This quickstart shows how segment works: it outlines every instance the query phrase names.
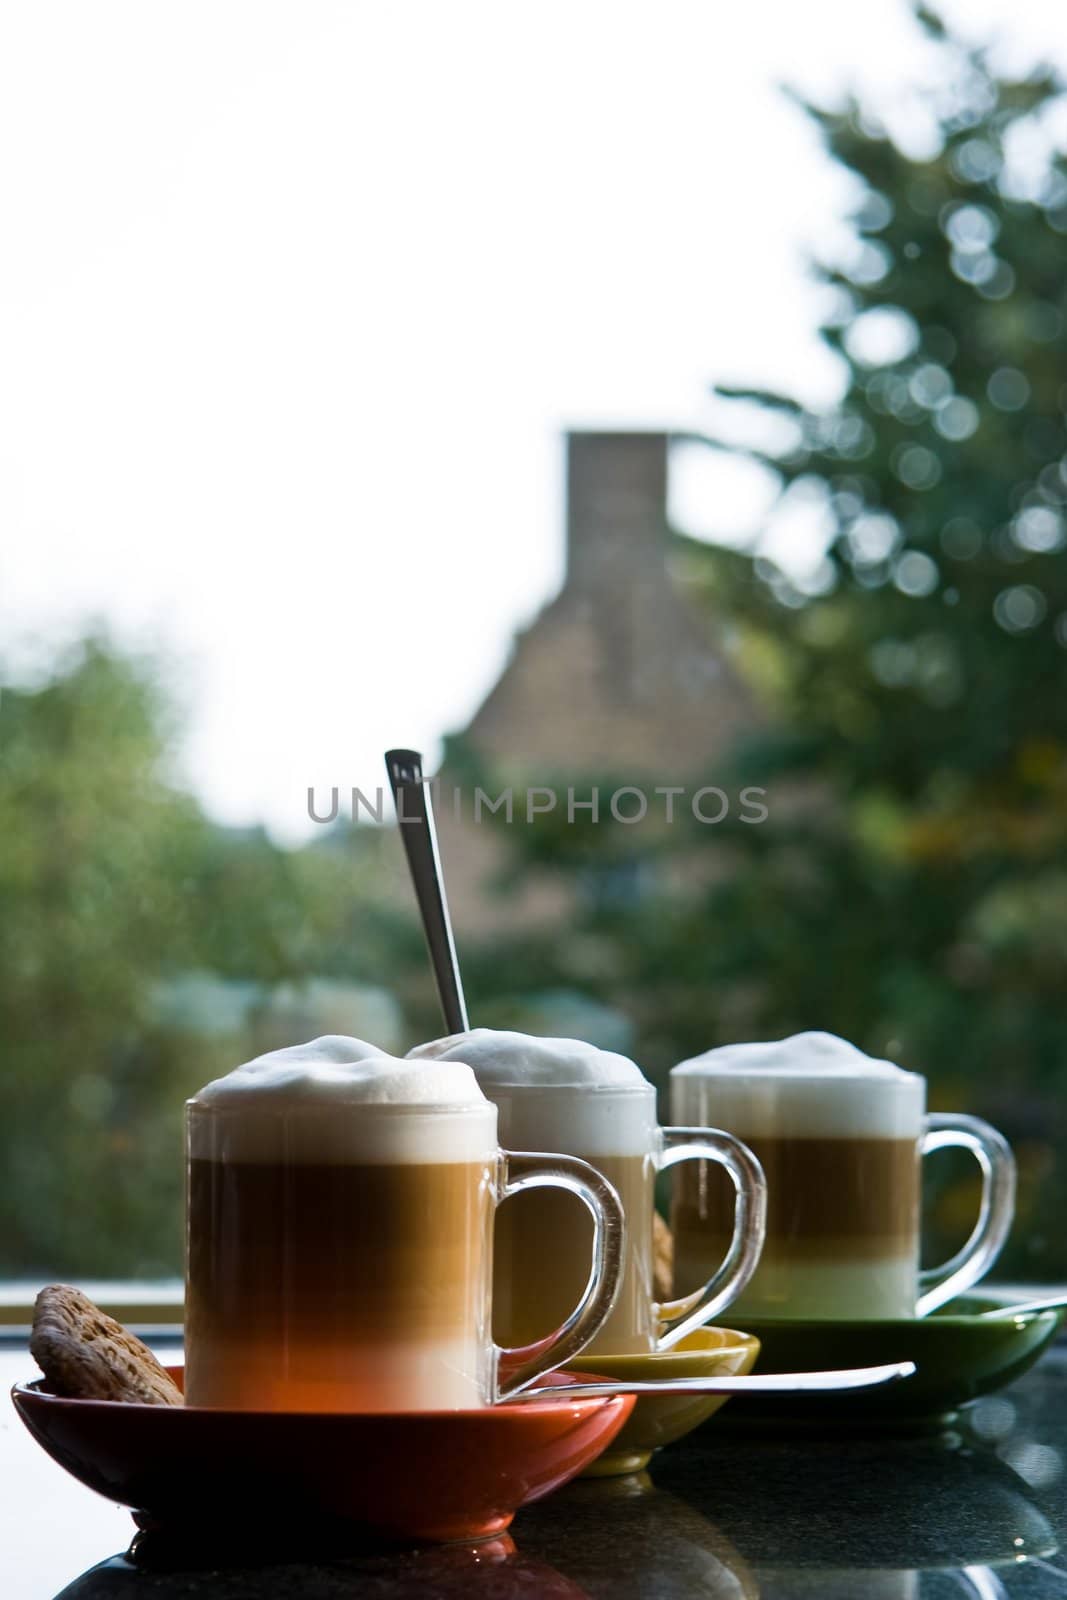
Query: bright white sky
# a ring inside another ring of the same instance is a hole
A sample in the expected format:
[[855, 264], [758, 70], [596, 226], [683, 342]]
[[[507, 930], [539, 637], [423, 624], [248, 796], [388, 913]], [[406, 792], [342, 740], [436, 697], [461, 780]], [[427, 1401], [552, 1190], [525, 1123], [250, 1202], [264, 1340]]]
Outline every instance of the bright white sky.
[[[162, 0], [10, 0], [0, 19], [0, 618], [5, 648], [26, 662], [100, 616], [125, 640], [169, 653], [189, 715], [186, 773], [213, 812], [230, 821], [263, 818], [289, 838], [306, 830], [306, 786], [379, 782], [385, 746], [420, 744], [432, 758], [441, 732], [463, 724], [498, 672], [512, 634], [555, 590], [562, 567], [559, 430], [568, 424], [688, 428], [708, 422], [711, 381], [763, 381], [827, 395], [835, 374], [812, 336], [817, 310], [802, 253], [834, 238], [847, 191], [775, 84], [787, 78], [821, 95], [857, 81], [884, 101], [930, 64], [901, 0], [771, 0], [744, 8], [696, 0], [549, 0], [521, 9], [492, 1]], [[764, 501], [747, 476], [688, 461], [675, 486], [680, 516], [696, 532], [735, 538], [753, 527]], [[1044, 0], [952, 0], [946, 11], [972, 31], [1000, 26], [1016, 59], [1060, 49], [1058, 8]]]

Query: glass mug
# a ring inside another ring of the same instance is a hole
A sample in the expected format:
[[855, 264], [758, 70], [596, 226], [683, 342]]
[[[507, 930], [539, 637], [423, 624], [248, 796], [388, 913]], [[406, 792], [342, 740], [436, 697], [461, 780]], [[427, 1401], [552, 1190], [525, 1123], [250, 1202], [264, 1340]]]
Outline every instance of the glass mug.
[[[767, 1235], [761, 1262], [736, 1308], [738, 1316], [865, 1320], [922, 1317], [970, 1288], [988, 1272], [1007, 1239], [1014, 1211], [1015, 1163], [1006, 1139], [987, 1123], [969, 1115], [925, 1114], [925, 1079], [885, 1063], [874, 1063], [828, 1035], [803, 1035], [776, 1045], [736, 1047], [685, 1062], [671, 1072], [672, 1113], [679, 1118], [715, 1119], [750, 1144], [765, 1170], [768, 1189]], [[974, 1154], [983, 1175], [978, 1221], [963, 1248], [941, 1267], [920, 1272], [921, 1159], [930, 1152], [958, 1146]], [[727, 1235], [727, 1200], [713, 1172], [693, 1168], [676, 1187], [672, 1210], [676, 1285], [699, 1281]], [[832, 1071], [772, 1064], [809, 1059], [813, 1053], [835, 1063]], [[762, 1051], [765, 1064], [746, 1071], [744, 1051]], [[849, 1072], [840, 1059], [842, 1049], [858, 1064]], [[715, 1066], [718, 1056], [733, 1058], [734, 1065]]]
[[[659, 1128], [655, 1087], [646, 1081], [611, 1087], [570, 1084], [504, 1084], [481, 1079], [483, 1091], [498, 1105], [502, 1138], [513, 1148], [536, 1149], [549, 1141], [594, 1166], [609, 1180], [622, 1202], [626, 1231], [620, 1290], [615, 1307], [587, 1348], [587, 1355], [663, 1351], [671, 1348], [730, 1304], [756, 1271], [764, 1235], [766, 1190], [758, 1160], [736, 1137], [709, 1127]], [[524, 1343], [536, 1338], [538, 1330], [553, 1326], [584, 1280], [589, 1249], [588, 1224], [565, 1194], [541, 1190], [502, 1210], [497, 1218], [494, 1275], [494, 1317], [497, 1336]], [[701, 1288], [679, 1299], [657, 1304], [653, 1289], [653, 1227], [656, 1175], [681, 1163], [698, 1161], [721, 1166], [731, 1190], [731, 1219], [713, 1261], [704, 1262]]]
[[[193, 1405], [292, 1411], [405, 1411], [462, 1409], [508, 1400], [583, 1348], [605, 1323], [620, 1284], [625, 1224], [618, 1199], [600, 1173], [567, 1155], [514, 1153], [497, 1147], [497, 1109], [489, 1102], [453, 1107], [367, 1103], [264, 1110], [198, 1103], [187, 1103], [186, 1400]], [[500, 1349], [492, 1340], [492, 1244], [494, 1215], [500, 1202], [527, 1189], [548, 1189], [582, 1200], [589, 1213], [591, 1238], [578, 1291], [549, 1334], [520, 1348]]]

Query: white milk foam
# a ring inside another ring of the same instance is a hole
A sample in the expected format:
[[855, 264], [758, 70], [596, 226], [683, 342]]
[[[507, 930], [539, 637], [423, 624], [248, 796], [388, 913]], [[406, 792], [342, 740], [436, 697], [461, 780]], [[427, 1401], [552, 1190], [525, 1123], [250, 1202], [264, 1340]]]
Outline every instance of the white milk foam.
[[347, 1164], [361, 1162], [444, 1162], [476, 1160], [496, 1147], [495, 1109], [483, 1094], [470, 1067], [458, 1061], [433, 1060], [417, 1063], [387, 1055], [361, 1040], [331, 1035], [307, 1043], [262, 1055], [203, 1087], [188, 1103], [190, 1154], [218, 1160]]
[[480, 1028], [422, 1044], [409, 1052], [409, 1059], [463, 1062], [471, 1067], [481, 1088], [500, 1109], [500, 1141], [507, 1149], [556, 1151], [587, 1157], [649, 1153], [656, 1135], [655, 1091], [633, 1060], [574, 1039], [542, 1038], [515, 1032]]
[[925, 1106], [925, 1080], [889, 1062], [870, 1057], [843, 1039], [823, 1032], [807, 1032], [779, 1041], [724, 1046], [685, 1061], [671, 1071], [672, 1118], [676, 1123], [720, 1126], [743, 1138], [760, 1136], [909, 1138], [920, 1135]]

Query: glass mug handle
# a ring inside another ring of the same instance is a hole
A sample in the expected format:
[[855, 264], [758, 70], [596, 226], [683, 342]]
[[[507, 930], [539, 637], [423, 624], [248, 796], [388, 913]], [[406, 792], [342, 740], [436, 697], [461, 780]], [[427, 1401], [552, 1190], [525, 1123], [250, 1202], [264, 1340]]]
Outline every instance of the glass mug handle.
[[[497, 1199], [498, 1203], [524, 1190], [539, 1187], [560, 1187], [581, 1199], [593, 1217], [592, 1271], [581, 1299], [561, 1326], [535, 1343], [511, 1348], [494, 1346], [494, 1370], [491, 1399], [495, 1403], [507, 1400], [530, 1387], [538, 1376], [561, 1366], [583, 1349], [600, 1331], [612, 1310], [621, 1284], [624, 1256], [625, 1228], [622, 1204], [613, 1186], [592, 1166], [578, 1158], [556, 1154], [503, 1152]], [[501, 1358], [508, 1358], [507, 1382], [501, 1383], [499, 1375]]]
[[663, 1146], [657, 1165], [660, 1172], [687, 1160], [710, 1160], [726, 1168], [735, 1190], [734, 1225], [730, 1248], [718, 1269], [701, 1288], [682, 1298], [656, 1305], [654, 1311], [661, 1332], [656, 1345], [658, 1351], [670, 1350], [688, 1334], [703, 1326], [742, 1293], [754, 1274], [762, 1251], [766, 1228], [766, 1184], [763, 1169], [751, 1150], [732, 1135], [716, 1130], [693, 1127], [670, 1127], [662, 1130]]
[[925, 1129], [920, 1142], [921, 1156], [948, 1147], [962, 1147], [974, 1153], [982, 1172], [982, 1194], [979, 1215], [971, 1235], [961, 1249], [942, 1267], [920, 1271], [920, 1283], [933, 1285], [917, 1299], [916, 1315], [921, 1318], [977, 1283], [989, 1270], [1002, 1250], [1013, 1221], [1017, 1167], [1009, 1143], [995, 1128], [978, 1118], [960, 1114], [930, 1114], [925, 1120]]

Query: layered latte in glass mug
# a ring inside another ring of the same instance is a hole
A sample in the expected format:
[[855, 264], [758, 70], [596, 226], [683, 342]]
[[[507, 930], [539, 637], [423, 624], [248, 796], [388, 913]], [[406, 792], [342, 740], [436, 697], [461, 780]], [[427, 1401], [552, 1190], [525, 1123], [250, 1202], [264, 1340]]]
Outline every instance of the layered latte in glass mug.
[[[355, 1039], [329, 1037], [256, 1059], [203, 1089], [187, 1105], [186, 1398], [193, 1405], [288, 1411], [401, 1411], [474, 1407], [508, 1396], [582, 1348], [604, 1323], [618, 1290], [623, 1224], [619, 1202], [602, 1176], [566, 1155], [518, 1156], [497, 1147], [497, 1111], [464, 1063], [396, 1060]], [[492, 1223], [498, 1203], [532, 1184], [558, 1185], [589, 1207], [590, 1225], [581, 1283], [557, 1322], [540, 1328], [538, 1348], [501, 1351], [492, 1341]], [[501, 1356], [509, 1363], [506, 1382], [497, 1375]]]
[[[776, 1042], [720, 1047], [683, 1063], [671, 1072], [671, 1112], [678, 1121], [713, 1121], [749, 1143], [765, 1169], [768, 1193], [767, 1234], [760, 1265], [736, 1307], [736, 1316], [845, 1319], [904, 1318], [925, 1314], [972, 1286], [987, 1272], [1005, 1242], [1013, 1214], [1015, 1171], [1010, 1149], [998, 1131], [973, 1116], [926, 1114], [926, 1083], [922, 1076], [868, 1056], [840, 1038], [814, 1031]], [[944, 1267], [920, 1273], [921, 1156], [951, 1145], [973, 1152], [984, 1176], [980, 1215], [965, 1247]], [[730, 1196], [714, 1168], [689, 1166], [679, 1178], [672, 1207], [676, 1292], [699, 1283], [730, 1232]]]
[[[612, 1313], [588, 1348], [591, 1355], [647, 1352], [668, 1347], [727, 1307], [748, 1281], [759, 1258], [764, 1226], [764, 1185], [758, 1162], [740, 1140], [713, 1127], [659, 1128], [655, 1089], [632, 1060], [579, 1041], [476, 1028], [416, 1047], [410, 1059], [464, 1061], [471, 1066], [483, 1091], [499, 1108], [501, 1137], [511, 1148], [528, 1151], [558, 1148], [583, 1159], [605, 1175], [621, 1199], [628, 1229], [620, 1292]], [[501, 1208], [496, 1219], [494, 1313], [497, 1336], [508, 1342], [532, 1342], [557, 1323], [576, 1297], [588, 1271], [589, 1221], [566, 1193], [540, 1188]], [[656, 1174], [679, 1163], [714, 1162], [729, 1195], [724, 1232], [705, 1255], [699, 1290], [682, 1301], [657, 1304], [653, 1287], [653, 1226]]]

